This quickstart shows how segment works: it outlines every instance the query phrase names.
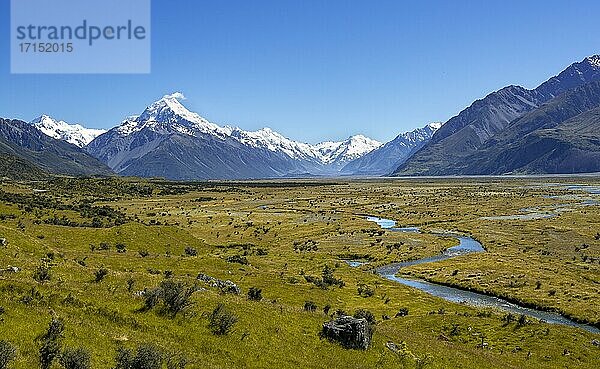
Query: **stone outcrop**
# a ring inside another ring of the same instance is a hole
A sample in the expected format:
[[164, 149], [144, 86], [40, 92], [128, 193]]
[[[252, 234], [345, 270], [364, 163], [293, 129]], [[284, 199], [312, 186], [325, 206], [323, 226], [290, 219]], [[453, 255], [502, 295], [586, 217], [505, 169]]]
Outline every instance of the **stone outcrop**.
[[355, 318], [351, 316], [340, 316], [334, 320], [324, 323], [322, 329], [321, 336], [330, 340], [340, 343], [343, 347], [351, 349], [360, 349], [365, 350], [370, 346], [372, 335], [372, 328], [365, 318]]
[[231, 281], [227, 280], [221, 280], [207, 275], [202, 273], [197, 276], [197, 279], [206, 283], [212, 287], [218, 288], [221, 292], [225, 293], [229, 293], [238, 295], [241, 293], [241, 289], [237, 285]]

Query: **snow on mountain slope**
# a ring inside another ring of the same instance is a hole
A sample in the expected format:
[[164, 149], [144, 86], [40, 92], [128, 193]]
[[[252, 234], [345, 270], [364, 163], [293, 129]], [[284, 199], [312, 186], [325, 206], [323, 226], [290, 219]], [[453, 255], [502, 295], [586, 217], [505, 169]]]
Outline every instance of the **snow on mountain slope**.
[[98, 136], [106, 132], [105, 130], [84, 128], [84, 127], [78, 124], [69, 124], [63, 121], [56, 120], [47, 115], [43, 115], [29, 123], [34, 126], [41, 132], [50, 137], [68, 142], [82, 148], [85, 146]]
[[358, 158], [376, 149], [382, 145], [382, 143], [364, 136], [362, 135], [356, 135], [348, 138], [347, 140], [339, 142], [334, 142], [328, 141], [320, 143], [314, 146], [320, 154], [320, 158], [323, 164], [331, 164], [335, 163], [341, 165], [350, 161]]
[[206, 133], [224, 136], [231, 134], [231, 129], [227, 127], [221, 127], [208, 121], [202, 117], [195, 113], [191, 112], [182, 105], [179, 100], [185, 100], [184, 95], [178, 92], [172, 94], [163, 96], [161, 99], [148, 106], [141, 115], [127, 118], [117, 129], [123, 135], [128, 135], [141, 130], [145, 128], [149, 128], [156, 132], [169, 133], [177, 132], [193, 136], [199, 133]]
[[349, 162], [341, 169], [341, 173], [347, 175], [384, 175], [390, 173], [430, 140], [433, 135], [442, 125], [441, 123], [430, 123], [424, 127], [416, 129], [410, 132], [403, 133], [399, 135], [393, 140]]
[[[315, 174], [327, 174], [334, 173], [346, 163], [382, 145], [381, 143], [361, 135], [353, 136], [342, 142], [326, 142], [315, 145], [300, 142], [289, 139], [269, 128], [264, 128], [257, 131], [246, 131], [236, 127], [222, 126], [212, 123], [197, 114], [190, 111], [182, 105], [181, 101], [186, 99], [183, 94], [177, 92], [163, 97], [146, 108], [140, 115], [127, 118], [117, 127], [109, 131], [108, 136], [102, 137], [103, 145], [110, 145], [110, 151], [99, 146], [99, 141], [93, 145], [92, 151], [105, 153], [100, 155], [116, 172], [122, 170], [134, 160], [140, 158], [156, 149], [168, 135], [180, 134], [198, 139], [209, 136], [223, 141], [234, 140], [248, 149], [266, 150], [276, 156], [298, 163], [308, 172]], [[297, 165], [293, 165], [294, 171], [298, 170]]]

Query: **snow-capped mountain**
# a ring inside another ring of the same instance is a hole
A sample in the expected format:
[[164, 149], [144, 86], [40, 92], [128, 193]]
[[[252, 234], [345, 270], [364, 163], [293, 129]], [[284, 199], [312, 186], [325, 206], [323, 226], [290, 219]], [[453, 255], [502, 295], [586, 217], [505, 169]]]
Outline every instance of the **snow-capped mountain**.
[[336, 171], [338, 167], [375, 149], [383, 145], [380, 142], [361, 135], [352, 136], [345, 140], [337, 142], [327, 141], [313, 145], [291, 140], [274, 131], [269, 128], [264, 128], [254, 132], [250, 132], [235, 128], [232, 133], [232, 136], [249, 145], [266, 148], [272, 151], [282, 152], [294, 159], [303, 160], [319, 163], [329, 171]]
[[176, 179], [217, 178], [255, 178], [309, 175], [331, 175], [337, 173], [344, 164], [381, 146], [379, 142], [360, 135], [353, 136], [343, 142], [327, 142], [315, 145], [294, 141], [268, 128], [255, 131], [245, 131], [239, 128], [214, 124], [185, 108], [180, 102], [186, 98], [180, 93], [175, 93], [164, 97], [148, 106], [139, 116], [127, 118], [119, 125], [97, 138], [87, 146], [87, 150], [118, 173], [145, 176], [160, 176]]
[[96, 137], [106, 132], [105, 130], [97, 129], [92, 129], [86, 128], [78, 124], [69, 124], [61, 120], [56, 120], [47, 115], [42, 115], [29, 123], [34, 126], [44, 134], [50, 137], [68, 142], [79, 147], [83, 147], [90, 143]]
[[436, 131], [442, 126], [442, 123], [430, 123], [424, 127], [408, 132], [400, 134], [396, 138], [382, 146], [363, 155], [345, 165], [341, 170], [341, 173], [347, 175], [384, 175], [389, 174], [410, 157], [415, 152], [428, 142]]
[[350, 161], [354, 160], [382, 146], [381, 142], [369, 138], [362, 135], [356, 135], [348, 138], [347, 140], [339, 142], [334, 142], [328, 141], [317, 144], [315, 147], [321, 155], [321, 159], [324, 164], [334, 164], [338, 166], [342, 166]]

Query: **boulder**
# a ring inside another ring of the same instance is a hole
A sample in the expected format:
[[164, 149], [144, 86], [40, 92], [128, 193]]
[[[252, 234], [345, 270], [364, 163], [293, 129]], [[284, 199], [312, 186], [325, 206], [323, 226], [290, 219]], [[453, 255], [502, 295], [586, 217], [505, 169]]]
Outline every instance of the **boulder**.
[[8, 242], [7, 242], [6, 238], [0, 238], [0, 246], [2, 247], [6, 246]]
[[241, 293], [241, 289], [237, 285], [231, 281], [227, 280], [224, 281], [211, 276], [201, 273], [197, 277], [197, 279], [206, 283], [210, 286], [218, 288], [221, 292], [225, 293], [229, 293], [238, 295]]
[[340, 316], [334, 320], [324, 323], [322, 329], [321, 336], [330, 340], [340, 343], [343, 347], [351, 349], [360, 349], [365, 350], [370, 346], [373, 330], [365, 318], [355, 318], [351, 316]]

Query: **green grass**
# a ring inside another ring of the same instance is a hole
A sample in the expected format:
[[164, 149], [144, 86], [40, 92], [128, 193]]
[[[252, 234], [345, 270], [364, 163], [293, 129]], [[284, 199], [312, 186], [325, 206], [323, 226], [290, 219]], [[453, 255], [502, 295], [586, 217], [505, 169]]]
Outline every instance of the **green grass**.
[[[19, 348], [13, 368], [30, 368], [38, 366], [39, 336], [45, 331], [53, 313], [65, 321], [64, 346], [84, 346], [91, 351], [93, 368], [112, 368], [118, 346], [133, 347], [150, 341], [167, 353], [181, 352], [191, 360], [188, 368], [273, 367], [416, 368], [416, 358], [432, 357], [426, 368], [538, 368], [569, 367], [594, 368], [600, 358], [600, 350], [590, 342], [598, 337], [583, 330], [532, 321], [524, 326], [502, 323], [504, 314], [451, 303], [371, 274], [372, 266], [435, 255], [456, 242], [431, 235], [381, 232], [377, 225], [364, 219], [363, 213], [395, 218], [400, 225], [417, 225], [426, 230], [444, 229], [466, 231], [482, 242], [489, 252], [406, 269], [412, 275], [518, 299], [545, 308], [553, 308], [587, 322], [599, 321], [600, 242], [593, 237], [600, 232], [598, 206], [578, 208], [551, 219], [528, 221], [485, 221], [481, 216], [515, 214], [521, 207], [562, 202], [543, 195], [568, 193], [557, 188], [530, 188], [531, 180], [413, 180], [299, 183], [273, 182], [175, 184], [131, 179], [62, 179], [38, 183], [3, 183], [1, 188], [8, 193], [32, 194], [32, 188], [49, 190], [33, 196], [56, 199], [59, 203], [76, 204], [86, 198], [98, 206], [106, 205], [127, 215], [125, 225], [100, 228], [56, 226], [42, 221], [58, 213], [78, 222], [89, 220], [77, 211], [20, 206], [10, 201], [0, 204], [0, 214], [13, 214], [0, 222], [0, 235], [9, 241], [0, 251], [0, 268], [17, 265], [22, 271], [0, 274], [0, 305], [6, 310], [0, 317], [0, 339], [8, 340]], [[322, 323], [330, 319], [322, 310], [325, 305], [351, 313], [362, 307], [373, 312], [378, 320], [372, 346], [366, 351], [347, 350], [318, 336]], [[173, 318], [160, 313], [160, 309], [141, 311], [145, 301], [135, 292], [156, 287], [163, 280], [165, 271], [172, 271], [175, 280], [203, 288], [192, 295], [193, 307]], [[230, 335], [216, 336], [210, 332], [207, 315], [221, 302], [239, 318]], [[199, 272], [237, 283], [242, 289], [242, 295], [225, 295], [195, 279]], [[304, 275], [320, 276], [325, 264], [335, 269], [334, 275], [345, 282], [345, 287], [322, 289], [305, 280]], [[50, 282], [37, 283], [32, 273], [52, 253]], [[384, 346], [388, 341], [405, 342], [411, 353], [403, 360]], [[354, 254], [371, 259], [371, 264], [352, 269], [339, 258]], [[250, 301], [245, 295], [250, 287], [262, 288], [263, 301]], [[365, 283], [376, 291], [372, 298], [359, 296], [357, 289]], [[228, 256], [246, 256], [249, 265], [227, 262]], [[317, 313], [302, 311], [305, 300], [317, 303]], [[103, 266], [110, 273], [97, 284], [94, 273]], [[393, 318], [400, 308], [408, 308], [409, 316]], [[185, 247], [197, 249], [197, 256], [185, 256]], [[126, 244], [126, 253], [116, 251], [116, 243]], [[310, 251], [296, 247], [310, 241]], [[108, 250], [98, 250], [101, 242], [111, 245]], [[132, 292], [127, 289], [130, 278], [134, 281]], [[487, 347], [478, 348], [482, 336]]]

